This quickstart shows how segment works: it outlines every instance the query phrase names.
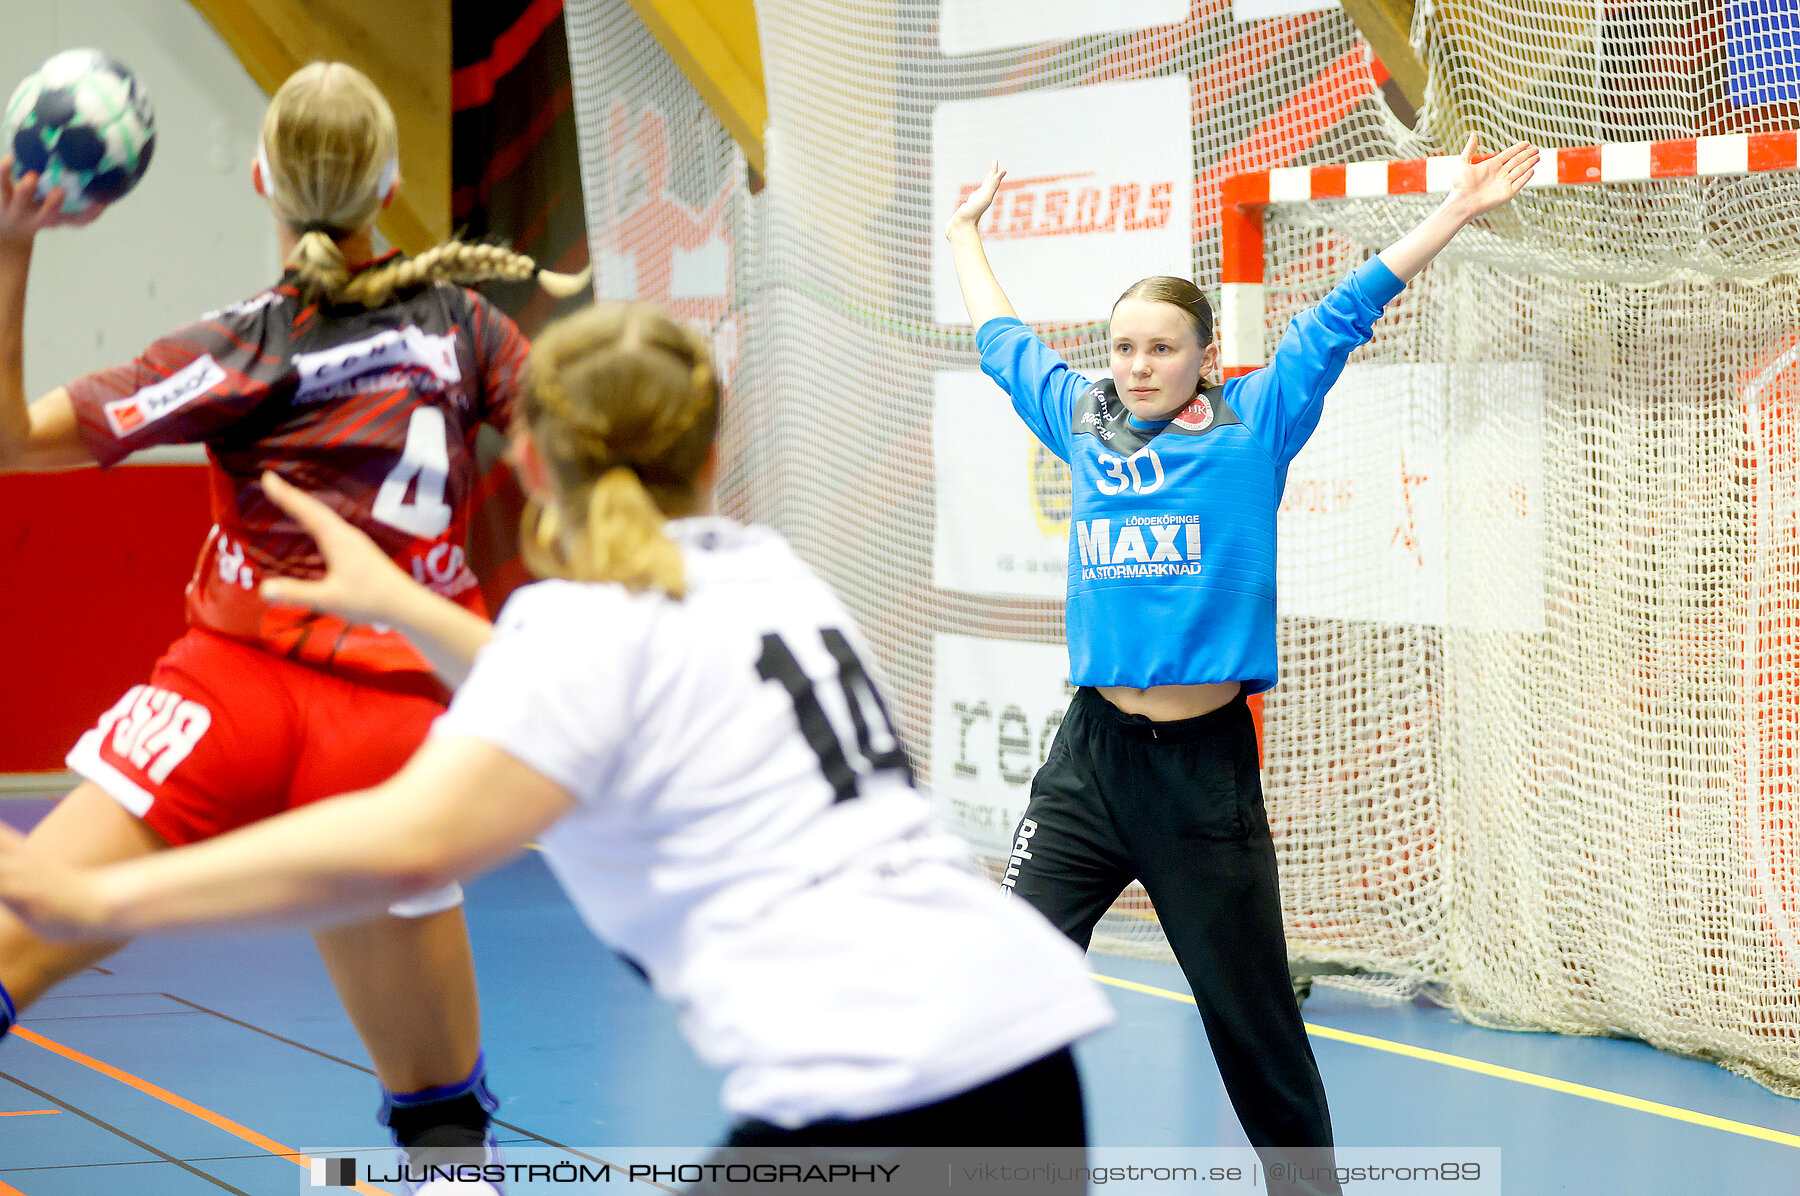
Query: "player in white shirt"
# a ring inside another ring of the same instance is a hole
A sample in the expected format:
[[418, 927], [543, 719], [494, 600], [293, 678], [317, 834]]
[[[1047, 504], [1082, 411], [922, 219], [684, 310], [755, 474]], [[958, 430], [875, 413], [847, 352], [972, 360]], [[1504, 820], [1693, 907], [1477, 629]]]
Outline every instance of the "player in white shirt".
[[331, 569], [322, 580], [269, 582], [274, 597], [404, 629], [459, 691], [419, 752], [389, 781], [191, 847], [83, 871], [28, 857], [10, 832], [0, 844], [0, 897], [44, 931], [77, 937], [129, 934], [195, 924], [325, 922], [347, 918], [493, 867], [535, 838], [587, 924], [681, 1009], [684, 1031], [700, 1057], [727, 1072], [722, 1095], [738, 1145], [1083, 1146], [1081, 1094], [1068, 1046], [1113, 1016], [1074, 946], [1029, 906], [1009, 900], [973, 867], [963, 843], [935, 823], [864, 663], [869, 655], [845, 608], [777, 534], [709, 515], [720, 392], [702, 340], [652, 307], [632, 304], [586, 309], [544, 333], [534, 348], [512, 459], [532, 500], [522, 538], [540, 582], [516, 592], [494, 626], [421, 588], [322, 505], [270, 475], [268, 492], [318, 540]]

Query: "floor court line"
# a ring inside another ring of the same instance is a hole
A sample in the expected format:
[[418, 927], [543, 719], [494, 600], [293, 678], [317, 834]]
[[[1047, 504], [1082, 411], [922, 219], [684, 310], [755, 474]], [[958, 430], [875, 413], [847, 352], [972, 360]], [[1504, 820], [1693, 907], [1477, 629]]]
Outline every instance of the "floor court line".
[[162, 992], [157, 995], [186, 1006], [191, 1011], [202, 1013], [291, 1047], [354, 1070], [371, 1077], [375, 1076], [373, 1069], [341, 1056], [335, 1055], [279, 1034], [265, 1028], [168, 992]]
[[[197, 1003], [172, 993], [163, 992], [157, 994], [189, 1008], [281, 1043], [354, 1070], [373, 1078], [376, 1074], [373, 1069], [279, 1034], [250, 1022]], [[495, 1117], [491, 1124], [512, 1131], [544, 1146], [561, 1150], [594, 1163], [606, 1163], [604, 1160], [520, 1126]]]
[[43, 1109], [41, 1110], [28, 1110], [4, 1112], [0, 1112], [0, 1117], [17, 1117], [56, 1114], [63, 1111], [58, 1109]]
[[[1407, 1044], [1305, 1022], [1309, 1035], [1387, 1052], [1646, 1113], [1800, 1149], [1800, 1135], [1757, 1126], [1606, 1090]], [[1192, 1005], [1195, 1001], [1190, 995], [1092, 972], [1093, 978], [1107, 985]]]
[[[191, 1115], [272, 1155], [286, 1159], [303, 1170], [310, 1170], [311, 1162], [309, 1157], [207, 1108], [105, 1062], [84, 1054], [22, 1026], [14, 1026], [12, 1033], [22, 1039], [78, 1063]], [[388, 1196], [379, 1190], [358, 1182], [351, 1190], [367, 1196]]]
[[[146, 1093], [272, 1154], [287, 1158], [304, 1169], [310, 1167], [310, 1158], [199, 1105], [110, 1065], [73, 1050], [22, 1027], [15, 1026], [13, 1033]], [[293, 1041], [282, 1036], [171, 994], [160, 994], [202, 1012], [370, 1075], [372, 1070], [336, 1056]], [[539, 1143], [596, 1163], [619, 1167], [593, 1155], [496, 1118], [494, 1124], [514, 1131]], [[350, 1190], [375, 1196], [387, 1195], [360, 1184]], [[651, 1187], [663, 1187], [651, 1181], [637, 1180]], [[9, 1196], [5, 1190], [0, 1190], [0, 1196]], [[44, 1114], [62, 1110], [42, 1110]]]
[[176, 1166], [234, 1196], [250, 1196], [241, 1190], [199, 1169], [186, 1160], [179, 1159], [118, 1127], [54, 1095], [36, 1087], [16, 1076], [0, 1072], [0, 1077], [42, 1098], [58, 1102], [65, 1111], [72, 1113], [144, 1151], [162, 1162]]

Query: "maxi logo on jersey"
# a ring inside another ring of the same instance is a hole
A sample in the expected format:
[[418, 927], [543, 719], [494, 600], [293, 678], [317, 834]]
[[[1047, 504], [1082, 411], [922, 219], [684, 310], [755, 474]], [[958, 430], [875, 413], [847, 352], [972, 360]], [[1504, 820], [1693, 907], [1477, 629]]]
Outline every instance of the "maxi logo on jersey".
[[1134, 516], [1114, 532], [1111, 519], [1076, 520], [1075, 529], [1083, 580], [1099, 580], [1127, 577], [1160, 577], [1196, 575], [1201, 571], [1201, 527], [1197, 515]]
[[382, 377], [403, 372], [407, 375], [393, 384], [419, 386], [422, 374], [436, 381], [439, 389], [460, 382], [462, 377], [453, 334], [429, 334], [413, 326], [383, 332], [329, 349], [293, 355], [292, 362], [299, 376], [295, 400], [312, 403], [366, 387], [371, 375]]
[[[1168, 423], [1138, 427], [1117, 397], [1114, 383], [1108, 378], [1090, 388], [1075, 405], [1071, 432], [1091, 436], [1102, 446], [1088, 454], [1097, 469], [1081, 471], [1103, 497], [1149, 495], [1163, 488], [1168, 471], [1156, 445], [1178, 453], [1185, 439], [1203, 436], [1242, 421], [1224, 401], [1222, 387], [1201, 393]], [[1134, 513], [1123, 509], [1104, 518], [1075, 519], [1073, 529], [1081, 579], [1085, 581], [1138, 577], [1150, 578], [1198, 575], [1201, 571], [1202, 544], [1200, 515], [1182, 513]]]

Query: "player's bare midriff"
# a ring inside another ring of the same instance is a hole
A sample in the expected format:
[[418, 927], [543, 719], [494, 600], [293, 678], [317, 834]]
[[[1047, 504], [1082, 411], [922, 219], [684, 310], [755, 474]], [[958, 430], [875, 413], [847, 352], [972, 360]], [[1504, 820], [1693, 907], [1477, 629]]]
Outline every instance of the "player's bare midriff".
[[1137, 714], [1158, 722], [1165, 722], [1197, 717], [1222, 707], [1236, 697], [1241, 687], [1238, 681], [1187, 685], [1166, 685], [1143, 688], [1125, 687], [1097, 687], [1096, 692], [1108, 702], [1126, 713]]

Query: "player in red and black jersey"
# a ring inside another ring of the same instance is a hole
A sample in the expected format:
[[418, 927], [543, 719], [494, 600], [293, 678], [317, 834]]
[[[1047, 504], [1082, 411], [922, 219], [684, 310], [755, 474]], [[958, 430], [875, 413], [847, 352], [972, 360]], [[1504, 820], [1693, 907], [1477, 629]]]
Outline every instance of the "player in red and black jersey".
[[214, 528], [187, 596], [190, 620], [196, 625], [340, 675], [417, 685], [431, 670], [401, 635], [264, 603], [255, 584], [264, 576], [316, 576], [323, 566], [310, 539], [262, 495], [259, 479], [265, 469], [328, 497], [334, 509], [368, 533], [419, 580], [479, 611], [480, 594], [464, 560], [468, 500], [475, 479], [474, 440], [481, 423], [506, 425], [526, 343], [511, 321], [469, 290], [431, 283], [403, 287], [379, 307], [308, 302], [293, 272], [269, 291], [169, 334], [131, 363], [86, 376], [64, 388], [82, 446], [103, 467], [151, 444], [204, 443], [210, 451]]
[[[197, 841], [296, 806], [383, 780], [413, 753], [447, 696], [424, 658], [398, 633], [264, 600], [265, 578], [320, 576], [324, 567], [312, 540], [262, 493], [265, 469], [313, 493], [372, 537], [417, 580], [481, 613], [481, 595], [466, 564], [464, 543], [479, 426], [509, 422], [528, 346], [510, 319], [452, 280], [530, 276], [531, 260], [495, 247], [448, 243], [411, 259], [373, 255], [371, 226], [398, 186], [395, 125], [389, 106], [365, 76], [341, 64], [314, 64], [294, 74], [270, 102], [252, 180], [274, 212], [288, 270], [277, 286], [162, 337], [133, 362], [83, 377], [27, 406], [23, 390], [22, 329], [25, 284], [35, 232], [61, 222], [59, 191], [37, 201], [33, 176], [9, 184], [10, 162], [0, 163], [0, 468], [17, 471], [112, 465], [141, 447], [198, 442], [208, 450], [214, 524], [187, 592], [189, 631], [72, 749], [67, 762], [85, 779], [32, 833], [34, 848], [84, 862], [118, 859]], [[458, 891], [449, 890], [369, 923], [320, 933], [316, 941], [384, 1084], [383, 1119], [407, 1149], [482, 1144], [494, 1104], [483, 1079], [475, 987]], [[42, 991], [122, 944], [46, 944], [0, 913], [0, 1032]], [[582, 281], [539, 274], [541, 284], [568, 292]]]

